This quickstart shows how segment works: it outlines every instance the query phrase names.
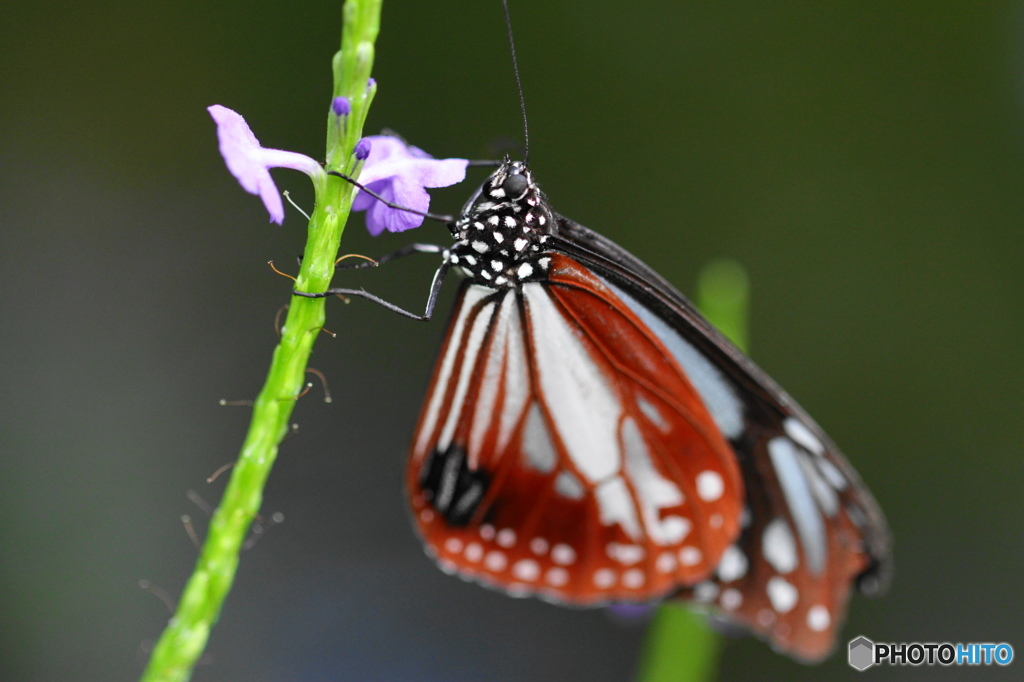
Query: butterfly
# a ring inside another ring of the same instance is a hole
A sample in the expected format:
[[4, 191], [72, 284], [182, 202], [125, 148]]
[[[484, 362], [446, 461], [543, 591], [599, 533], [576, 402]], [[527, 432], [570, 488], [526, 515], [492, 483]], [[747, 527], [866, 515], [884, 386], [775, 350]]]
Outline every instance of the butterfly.
[[[890, 532], [878, 504], [832, 441], [796, 402], [700, 314], [688, 300], [655, 271], [609, 239], [553, 211], [526, 163], [505, 158], [448, 225], [455, 244], [447, 248], [414, 243], [379, 262], [422, 251], [442, 254], [423, 316], [412, 314], [363, 290], [339, 289], [297, 295], [318, 297], [336, 294], [364, 297], [411, 318], [429, 319], [445, 276], [454, 269], [463, 279], [413, 439], [404, 476], [416, 529], [441, 570], [520, 597], [532, 596], [563, 605], [588, 606], [684, 599], [761, 636], [777, 649], [807, 663], [821, 660], [832, 650], [852, 590], [875, 596], [887, 588], [892, 568]], [[330, 170], [392, 209], [438, 217], [396, 205], [342, 173]], [[507, 3], [503, 1], [517, 83], [519, 79]], [[529, 144], [521, 85], [526, 150]]]
[[709, 323], [690, 302], [657, 273], [607, 238], [554, 212], [526, 164], [505, 158], [448, 226], [456, 243], [445, 251], [428, 310], [448, 269], [463, 275], [454, 310], [412, 442], [404, 479], [417, 531], [441, 569], [514, 596], [534, 596], [563, 605], [590, 606], [684, 598], [763, 637], [777, 649], [811, 663], [831, 652], [852, 589], [872, 596], [885, 590], [891, 570], [890, 535], [883, 514], [860, 478], [822, 429], [771, 379]]

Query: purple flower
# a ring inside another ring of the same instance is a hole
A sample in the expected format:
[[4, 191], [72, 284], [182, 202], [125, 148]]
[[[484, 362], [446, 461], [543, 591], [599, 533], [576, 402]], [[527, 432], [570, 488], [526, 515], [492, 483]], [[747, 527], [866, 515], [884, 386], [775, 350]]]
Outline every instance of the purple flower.
[[[362, 170], [358, 177], [359, 182], [385, 199], [400, 206], [424, 212], [429, 209], [430, 197], [424, 188], [446, 187], [464, 180], [468, 161], [464, 159], [434, 159], [418, 148], [406, 145], [401, 139], [389, 136], [371, 136], [360, 141], [359, 145], [369, 144], [369, 152]], [[422, 224], [424, 216], [393, 208], [364, 192], [359, 192], [352, 206], [354, 211], [366, 210], [367, 229], [374, 237], [385, 231], [398, 232], [417, 227]]]
[[617, 603], [608, 607], [610, 613], [616, 618], [626, 622], [641, 622], [649, 620], [654, 613], [657, 607], [650, 604], [639, 604]]
[[343, 96], [338, 96], [332, 102], [332, 109], [335, 115], [340, 117], [343, 116], [348, 116], [351, 112], [351, 105], [349, 99]]
[[271, 222], [281, 224], [285, 215], [281, 197], [269, 173], [270, 168], [282, 167], [303, 171], [317, 183], [322, 183], [325, 174], [319, 163], [307, 156], [298, 153], [261, 147], [258, 141], [241, 115], [221, 105], [213, 105], [207, 108], [217, 125], [220, 151], [230, 171], [248, 193], [259, 195], [270, 215]]
[[[355, 155], [362, 164], [359, 182], [394, 204], [422, 212], [428, 211], [430, 199], [425, 189], [452, 185], [463, 180], [468, 161], [463, 159], [436, 160], [421, 150], [407, 145], [396, 137], [376, 136], [362, 139], [356, 146]], [[302, 154], [262, 147], [241, 115], [221, 105], [207, 107], [217, 126], [220, 151], [230, 171], [246, 191], [260, 196], [274, 223], [282, 224], [284, 216], [282, 200], [269, 172], [271, 168], [283, 167], [302, 171], [311, 177], [319, 197], [326, 181], [326, 173], [317, 161]], [[378, 235], [384, 231], [399, 232], [419, 226], [424, 221], [421, 215], [393, 208], [361, 191], [354, 201], [353, 210], [367, 210], [367, 228], [372, 235]], [[347, 115], [351, 111], [348, 99], [340, 97], [332, 101], [332, 109], [337, 116]]]
[[353, 153], [358, 161], [365, 161], [369, 156], [372, 145], [371, 141], [367, 138], [362, 138], [356, 145]]

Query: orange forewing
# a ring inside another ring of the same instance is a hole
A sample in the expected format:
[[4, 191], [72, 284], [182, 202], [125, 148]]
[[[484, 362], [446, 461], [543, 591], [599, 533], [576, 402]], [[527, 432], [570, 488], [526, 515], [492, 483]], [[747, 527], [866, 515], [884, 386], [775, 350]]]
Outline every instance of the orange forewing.
[[[533, 594], [573, 604], [650, 600], [707, 578], [738, 534], [744, 487], [734, 455], [680, 366], [657, 338], [612, 291], [569, 257], [554, 255], [549, 281], [500, 292], [464, 285], [416, 433], [406, 476], [417, 527], [442, 568], [518, 594]], [[597, 451], [611, 449], [618, 458], [614, 466], [598, 476]], [[609, 427], [611, 436], [592, 451], [579, 445]], [[562, 402], [577, 401], [586, 409], [570, 420]], [[716, 485], [697, 486], [702, 474]], [[554, 383], [564, 367], [566, 380]]]

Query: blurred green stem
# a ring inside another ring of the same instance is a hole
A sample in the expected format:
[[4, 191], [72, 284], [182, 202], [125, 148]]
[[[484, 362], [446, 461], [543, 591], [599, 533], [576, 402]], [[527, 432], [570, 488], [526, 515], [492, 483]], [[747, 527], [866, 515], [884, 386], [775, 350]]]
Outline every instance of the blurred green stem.
[[[325, 299], [292, 297], [279, 342], [274, 351], [265, 384], [255, 401], [250, 427], [222, 498], [210, 522], [209, 531], [193, 573], [186, 586], [175, 613], [155, 647], [142, 679], [147, 682], [188, 680], [205, 646], [235, 577], [241, 547], [252, 522], [260, 510], [264, 488], [298, 396], [304, 385], [308, 358], [323, 325]], [[359, 138], [375, 88], [368, 83], [374, 56], [374, 43], [378, 32], [381, 0], [347, 0], [343, 7], [342, 47], [334, 59], [334, 96], [346, 96], [353, 107], [341, 130], [329, 115], [327, 159], [330, 167], [350, 173], [356, 164], [351, 152]], [[332, 175], [318, 197], [309, 225], [307, 243], [294, 289], [313, 292], [329, 288], [340, 240], [355, 193], [353, 186]]]
[[[717, 659], [721, 646], [721, 639], [707, 624], [703, 616], [690, 611], [680, 603], [665, 603], [659, 607], [649, 628], [638, 677], [641, 682], [704, 682], [715, 677]], [[709, 320], [745, 352], [748, 348], [748, 317], [749, 283], [746, 273], [742, 266], [732, 260], [722, 259], [708, 264], [701, 273], [698, 282], [697, 304]]]

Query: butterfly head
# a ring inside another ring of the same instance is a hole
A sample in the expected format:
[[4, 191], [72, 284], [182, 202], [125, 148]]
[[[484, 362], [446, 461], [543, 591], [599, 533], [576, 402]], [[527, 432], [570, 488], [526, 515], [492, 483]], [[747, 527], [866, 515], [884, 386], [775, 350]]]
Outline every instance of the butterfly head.
[[457, 244], [451, 248], [449, 261], [468, 277], [485, 286], [512, 287], [545, 278], [550, 261], [544, 246], [557, 224], [554, 215], [524, 162], [512, 161], [506, 157], [502, 164], [481, 186], [465, 205], [460, 216], [450, 227]]

